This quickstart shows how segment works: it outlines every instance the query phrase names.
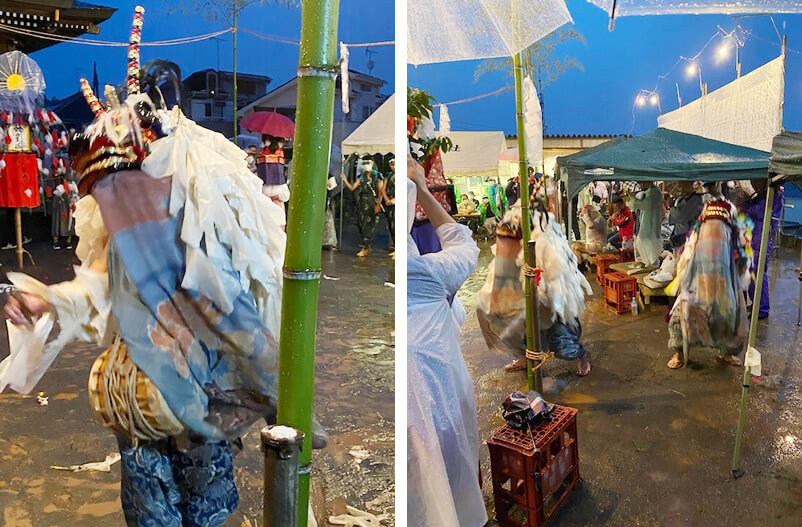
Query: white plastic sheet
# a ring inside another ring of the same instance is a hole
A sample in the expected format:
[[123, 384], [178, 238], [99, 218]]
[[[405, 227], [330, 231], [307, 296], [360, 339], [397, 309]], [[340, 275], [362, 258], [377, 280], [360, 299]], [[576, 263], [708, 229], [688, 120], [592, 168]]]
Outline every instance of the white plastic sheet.
[[615, 3], [615, 17], [634, 15], [694, 14], [736, 14], [755, 13], [759, 14], [772, 13], [797, 13], [802, 12], [802, 3], [796, 1], [780, 0], [638, 0], [587, 0], [591, 3], [601, 8], [611, 15], [614, 3]]
[[450, 133], [451, 129], [451, 125], [450, 116], [446, 105], [441, 105], [440, 108], [439, 124], [438, 128], [440, 133], [446, 135]]
[[8, 321], [6, 322], [9, 341], [10, 355], [0, 363], [0, 393], [8, 386], [16, 392], [25, 394], [30, 393], [57, 356], [60, 349], [46, 346], [46, 342], [55, 321], [50, 313], [46, 313], [30, 326], [16, 326]]
[[350, 53], [347, 45], [341, 42], [340, 47], [341, 62], [340, 64], [341, 86], [341, 94], [342, 112], [346, 114], [350, 113], [350, 85], [349, 62]]
[[766, 151], [771, 151], [773, 137], [782, 131], [782, 113], [780, 109], [784, 94], [784, 59], [779, 57], [734, 81], [678, 109], [658, 117], [658, 126], [677, 131], [698, 135], [716, 140]]
[[536, 89], [531, 77], [527, 76], [523, 82], [524, 126], [527, 160], [530, 166], [540, 167], [543, 156], [543, 132], [542, 111]]
[[513, 56], [566, 23], [573, 21], [563, 0], [409, 0], [407, 20], [408, 46], [408, 62], [415, 65], [433, 63]]

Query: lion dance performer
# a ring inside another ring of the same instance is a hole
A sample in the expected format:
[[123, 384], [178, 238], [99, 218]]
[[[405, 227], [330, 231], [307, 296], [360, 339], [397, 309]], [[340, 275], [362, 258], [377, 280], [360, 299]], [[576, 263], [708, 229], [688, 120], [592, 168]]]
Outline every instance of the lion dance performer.
[[[563, 360], [578, 360], [578, 375], [589, 375], [591, 368], [590, 354], [580, 342], [581, 332], [580, 316], [585, 308], [584, 297], [592, 292], [589, 284], [577, 266], [577, 260], [554, 217], [540, 206], [532, 208], [533, 225], [531, 235], [535, 242], [537, 265], [540, 270], [542, 281], [539, 287], [540, 330], [544, 348]], [[506, 213], [503, 221], [496, 231], [497, 242], [494, 248], [494, 259], [490, 266], [486, 282], [480, 291], [477, 306], [477, 316], [485, 341], [490, 349], [520, 357], [526, 350], [524, 279], [523, 241], [520, 206], [516, 206]], [[507, 372], [526, 368], [526, 357], [521, 357], [505, 366]]]
[[747, 334], [747, 313], [745, 301], [745, 294], [752, 280], [750, 270], [752, 251], [750, 244], [752, 228], [751, 221], [742, 214], [737, 214], [734, 205], [718, 196], [705, 205], [699, 219], [690, 233], [677, 264], [677, 272], [674, 281], [666, 287], [668, 293], [677, 297], [671, 311], [669, 325], [669, 349], [674, 353], [668, 364], [669, 368], [675, 369], [684, 366], [683, 348], [698, 347], [713, 349], [720, 361], [736, 366], [742, 364], [737, 356], [742, 350]]
[[[105, 108], [82, 79], [82, 90], [96, 118], [86, 131], [72, 138], [71, 154], [82, 197], [75, 212], [80, 263], [73, 281], [47, 286], [23, 274], [8, 273], [19, 294], [11, 297], [4, 311], [14, 324], [25, 325], [29, 316], [56, 316], [61, 334], [45, 350], [56, 351], [75, 338], [110, 346], [94, 361], [89, 378], [89, 401], [103, 424], [115, 431], [122, 456], [121, 501], [128, 526], [220, 526], [239, 504], [234, 480], [231, 444], [258, 418], [274, 421], [282, 275], [285, 245], [284, 210], [260, 192], [262, 182], [248, 170], [244, 153], [221, 135], [196, 125], [177, 109], [157, 109], [148, 94], [140, 93], [138, 48], [144, 10], [137, 6], [129, 51], [127, 97], [121, 103], [113, 89], [108, 90]], [[320, 448], [326, 439], [318, 427], [313, 442]], [[32, 383], [38, 381], [44, 371], [36, 371]]]

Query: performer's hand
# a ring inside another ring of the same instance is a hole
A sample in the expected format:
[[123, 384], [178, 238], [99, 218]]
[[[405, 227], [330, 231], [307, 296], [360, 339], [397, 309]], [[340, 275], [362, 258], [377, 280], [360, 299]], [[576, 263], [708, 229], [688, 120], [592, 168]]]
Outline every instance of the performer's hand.
[[388, 199], [387, 202], [388, 206], [394, 206], [395, 200], [393, 199]]
[[381, 210], [381, 204], [379, 203], [377, 203], [374, 208], [374, 212], [377, 214], [379, 214]]
[[427, 190], [424, 167], [419, 163], [408, 153], [407, 160], [408, 171], [407, 169], [408, 178], [415, 184], [419, 191], [423, 191]]
[[34, 317], [38, 317], [51, 309], [50, 305], [45, 299], [40, 296], [22, 293], [18, 295], [9, 295], [3, 314], [15, 325], [29, 325], [31, 322], [25, 313], [25, 309]]

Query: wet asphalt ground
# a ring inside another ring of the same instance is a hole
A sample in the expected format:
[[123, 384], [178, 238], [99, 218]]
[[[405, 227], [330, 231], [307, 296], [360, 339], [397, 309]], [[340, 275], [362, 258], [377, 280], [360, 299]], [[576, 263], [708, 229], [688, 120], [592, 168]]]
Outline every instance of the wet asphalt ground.
[[[576, 362], [549, 361], [545, 367], [544, 394], [547, 400], [577, 408], [580, 482], [574, 494], [552, 520], [554, 526], [750, 526], [755, 525], [802, 526], [802, 330], [796, 325], [800, 288], [797, 276], [799, 245], [794, 249], [782, 249], [779, 258], [770, 260], [771, 317], [759, 323], [756, 347], [762, 353], [763, 375], [750, 391], [742, 459], [745, 475], [736, 481], [730, 473], [741, 392], [742, 369], [718, 365], [711, 351], [692, 351], [690, 366], [676, 371], [668, 369], [666, 304], [653, 300], [651, 308], [636, 316], [610, 314], [604, 307], [601, 287], [591, 280], [595, 292], [582, 319], [584, 344], [592, 354], [593, 371], [586, 379], [576, 376]], [[477, 293], [484, 282], [491, 256], [488, 244], [482, 243], [479, 267], [458, 293], [469, 314], [463, 329], [462, 349], [476, 388], [481, 435], [485, 439], [503, 423], [499, 405], [512, 390], [526, 390], [525, 372], [507, 373], [501, 368], [512, 358], [487, 351], [475, 314]], [[495, 524], [488, 448], [483, 443], [480, 451], [484, 483], [483, 490], [491, 526]]]
[[[314, 454], [312, 476], [312, 502], [319, 524], [325, 526], [328, 515], [345, 513], [345, 504], [386, 517], [383, 525], [394, 525], [394, 289], [384, 284], [394, 281], [393, 260], [388, 257], [386, 225], [379, 223], [373, 255], [365, 260], [356, 259], [356, 229], [346, 223], [345, 243], [341, 251], [324, 251], [317, 338], [315, 411], [332, 438], [327, 448]], [[74, 473], [51, 470], [50, 465], [70, 465], [103, 460], [107, 454], [118, 451], [112, 433], [96, 423], [88, 403], [86, 388], [90, 366], [101, 350], [92, 345], [75, 343], [64, 350], [30, 397], [8, 392], [0, 395], [0, 527], [119, 527], [125, 524], [119, 502], [120, 463], [115, 464], [110, 473], [86, 472]], [[244, 450], [235, 457], [236, 479], [240, 494], [240, 507], [225, 525], [231, 527], [261, 525], [263, 463], [258, 434], [263, 423], [256, 423], [243, 438]], [[72, 278], [73, 251], [53, 251], [47, 243], [32, 243], [29, 248], [38, 265], [26, 264], [25, 271], [49, 284]], [[6, 282], [5, 271], [17, 269], [15, 251], [0, 251], [2, 282]], [[0, 359], [9, 353], [4, 324], [0, 324]], [[360, 463], [348, 452], [355, 448], [367, 451], [367, 458]], [[35, 399], [36, 391], [44, 391], [49, 400], [48, 406], [39, 406]]]

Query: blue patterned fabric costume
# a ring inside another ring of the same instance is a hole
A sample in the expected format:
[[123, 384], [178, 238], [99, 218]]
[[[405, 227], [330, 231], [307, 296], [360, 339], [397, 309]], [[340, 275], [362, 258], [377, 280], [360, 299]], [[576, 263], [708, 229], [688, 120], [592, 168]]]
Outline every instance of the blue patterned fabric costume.
[[[47, 345], [56, 350], [75, 338], [108, 346], [116, 331], [115, 343], [95, 361], [89, 381], [90, 402], [103, 424], [115, 430], [122, 457], [121, 501], [129, 527], [212, 527], [221, 525], [237, 506], [238, 496], [234, 481], [231, 442], [258, 420], [275, 418], [282, 273], [285, 241], [283, 209], [261, 193], [262, 182], [248, 170], [245, 154], [221, 135], [197, 126], [178, 110], [157, 110], [148, 96], [138, 92], [138, 47], [133, 57], [129, 49], [129, 94], [124, 103], [107, 87], [108, 107], [103, 108], [85, 80], [81, 84], [96, 118], [85, 133], [73, 137], [71, 154], [83, 196], [76, 208], [76, 230], [81, 239], [76, 251], [82, 262], [74, 281], [48, 286], [23, 275], [8, 275], [20, 291], [43, 297], [56, 311], [61, 329], [58, 339]], [[138, 7], [131, 42], [138, 42], [143, 9]]]

